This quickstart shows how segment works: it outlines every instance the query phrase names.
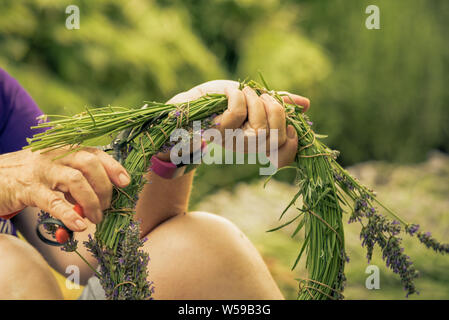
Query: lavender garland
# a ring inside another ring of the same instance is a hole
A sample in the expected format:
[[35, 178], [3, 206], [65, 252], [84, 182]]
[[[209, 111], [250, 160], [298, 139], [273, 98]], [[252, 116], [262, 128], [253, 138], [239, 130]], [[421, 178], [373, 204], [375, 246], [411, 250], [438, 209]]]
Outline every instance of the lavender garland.
[[[379, 201], [373, 191], [362, 185], [335, 161], [339, 152], [329, 148], [321, 142], [322, 136], [313, 132], [311, 119], [302, 113], [302, 107], [284, 102], [282, 95], [269, 89], [263, 80], [264, 86], [253, 81], [243, 82], [240, 86], [249, 85], [259, 94], [269, 93], [285, 107], [287, 123], [293, 125], [298, 135], [298, 148], [295, 162], [291, 166], [280, 169], [295, 169], [298, 191], [281, 216], [301, 197], [303, 204], [295, 218], [270, 231], [276, 231], [294, 222], [299, 221], [293, 235], [305, 228], [305, 239], [293, 267], [295, 268], [305, 251], [307, 255], [306, 266], [309, 274], [308, 278], [298, 279], [299, 289], [298, 299], [342, 299], [346, 280], [344, 269], [349, 260], [344, 247], [343, 212], [350, 211], [349, 223], [361, 223], [360, 239], [367, 252], [366, 256], [369, 264], [376, 244], [380, 247], [386, 266], [399, 276], [407, 296], [417, 292], [414, 281], [418, 274], [411, 261], [402, 248], [400, 234], [404, 233], [417, 237], [420, 242], [439, 253], [448, 253], [449, 245], [440, 243], [428, 233], [418, 232], [419, 226], [405, 222]], [[155, 289], [147, 270], [149, 257], [142, 249], [145, 240], [141, 240], [139, 234], [139, 223], [133, 220], [135, 205], [145, 182], [143, 175], [149, 166], [148, 159], [160, 150], [169, 150], [173, 145], [168, 138], [173, 130], [180, 127], [191, 128], [192, 121], [210, 119], [213, 115], [223, 113], [228, 103], [225, 95], [211, 94], [187, 103], [165, 105], [157, 102], [148, 102], [146, 109], [109, 108], [91, 109], [79, 115], [37, 125], [38, 128], [53, 127], [47, 131], [36, 135], [30, 141], [32, 150], [50, 149], [71, 146], [74, 151], [86, 140], [112, 134], [130, 129], [132, 137], [116, 155], [131, 175], [131, 184], [124, 189], [114, 188], [111, 209], [105, 210], [105, 218], [97, 227], [94, 238], [90, 237], [84, 244], [99, 262], [100, 269], [99, 277], [108, 299], [151, 299]], [[389, 219], [378, 212], [374, 204], [383, 208], [394, 219]], [[63, 250], [76, 251], [76, 243], [66, 244]]]

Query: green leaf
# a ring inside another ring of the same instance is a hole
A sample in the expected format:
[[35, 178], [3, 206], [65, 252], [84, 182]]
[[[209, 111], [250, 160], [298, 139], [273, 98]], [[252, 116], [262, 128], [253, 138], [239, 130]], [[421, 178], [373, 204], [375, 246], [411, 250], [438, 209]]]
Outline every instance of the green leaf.
[[281, 220], [284, 215], [289, 208], [293, 205], [294, 205], [299, 196], [301, 195], [302, 191], [301, 189], [293, 198], [287, 207], [285, 208], [280, 217], [279, 220]]
[[291, 236], [291, 238], [295, 237], [298, 232], [302, 229], [305, 224], [306, 220], [304, 217], [299, 223], [297, 227]]
[[267, 232], [271, 232], [276, 231], [292, 223], [293, 222], [303, 214], [303, 212], [301, 212], [301, 213], [291, 220], [282, 225], [279, 226], [272, 229], [265, 231]]
[[306, 238], [299, 253], [291, 270], [293, 271], [296, 267], [306, 247], [309, 241], [310, 237], [310, 233], [309, 233]]
[[270, 91], [269, 87], [262, 74], [261, 71], [258, 71], [258, 74], [263, 84], [268, 91]]
[[331, 191], [333, 190], [330, 188], [326, 188], [324, 192], [320, 194], [320, 195], [316, 201], [310, 209], [311, 209], [315, 208], [324, 197]]
[[299, 170], [300, 169], [295, 166], [286, 166], [281, 168], [280, 168], [276, 170], [276, 172], [271, 175], [264, 181], [263, 187], [264, 189], [273, 176], [275, 176], [278, 172], [288, 169], [296, 169], [298, 172]]

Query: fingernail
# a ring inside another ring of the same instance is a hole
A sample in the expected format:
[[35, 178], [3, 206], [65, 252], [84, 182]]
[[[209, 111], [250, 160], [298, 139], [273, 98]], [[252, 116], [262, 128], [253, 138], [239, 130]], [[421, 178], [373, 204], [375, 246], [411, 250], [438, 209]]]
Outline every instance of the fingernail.
[[270, 101], [270, 96], [267, 94], [265, 93], [260, 96], [260, 97], [264, 100], [268, 102]]
[[287, 135], [290, 139], [295, 138], [296, 132], [296, 131], [293, 126], [291, 126], [291, 125], [287, 127]]
[[86, 230], [87, 226], [81, 219], [77, 219], [75, 222], [75, 223], [79, 228], [84, 230], [85, 228]]
[[248, 93], [251, 93], [252, 91], [252, 89], [248, 86], [246, 86], [241, 90]]
[[119, 181], [122, 186], [125, 186], [129, 184], [130, 183], [130, 179], [128, 175], [122, 172], [122, 173], [119, 174]]

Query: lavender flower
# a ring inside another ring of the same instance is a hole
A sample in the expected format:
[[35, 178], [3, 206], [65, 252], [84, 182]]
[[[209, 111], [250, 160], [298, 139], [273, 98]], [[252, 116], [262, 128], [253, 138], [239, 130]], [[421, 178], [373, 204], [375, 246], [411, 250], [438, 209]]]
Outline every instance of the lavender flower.
[[416, 235], [420, 242], [424, 244], [427, 248], [430, 248], [439, 253], [449, 253], [449, 244], [443, 244], [438, 242], [435, 238], [431, 237], [431, 233], [429, 232], [425, 233], [419, 232]]
[[154, 287], [153, 282], [148, 281], [148, 274], [147, 267], [149, 260], [148, 254], [141, 249], [146, 239], [140, 239], [140, 223], [131, 220], [127, 226], [118, 231], [123, 237], [119, 244], [116, 254], [109, 249], [104, 248], [95, 240], [90, 235], [88, 240], [84, 244], [92, 254], [96, 257], [99, 262], [101, 276], [100, 281], [108, 299], [121, 300], [146, 300], [151, 299], [154, 292]]
[[65, 243], [61, 246], [61, 250], [67, 252], [73, 252], [77, 250], [78, 240], [76, 240], [72, 238], [73, 239], [70, 239]]
[[334, 298], [339, 300], [344, 299], [344, 297], [342, 293], [343, 292], [346, 285], [347, 278], [346, 277], [344, 271], [346, 262], [348, 264], [350, 260], [349, 257], [343, 249], [341, 253], [342, 258], [340, 264], [340, 266], [336, 282], [334, 294]]
[[390, 268], [395, 273], [399, 274], [403, 286], [406, 291], [406, 298], [411, 294], [418, 293], [414, 284], [414, 279], [418, 277], [418, 273], [414, 267], [412, 262], [410, 261], [410, 257], [403, 253], [403, 248], [400, 247], [401, 239], [392, 235], [382, 247], [382, 257], [386, 262], [386, 266]]
[[334, 178], [338, 181], [343, 181], [343, 178], [339, 173], [335, 172], [334, 173]]
[[[58, 227], [57, 225], [53, 224], [43, 224], [43, 227], [47, 234], [51, 235], [54, 237], [56, 231]], [[38, 224], [42, 223], [44, 220], [51, 219], [52, 217], [49, 213], [42, 210], [40, 210], [40, 211], [38, 214], [38, 221], [37, 219]]]
[[[375, 208], [370, 203], [372, 199], [370, 195], [362, 192], [359, 198], [354, 200], [354, 209], [349, 219], [349, 223], [357, 221], [362, 222], [363, 218], [368, 221], [361, 229], [360, 237], [362, 240], [362, 246], [366, 248], [367, 252], [366, 257], [369, 264], [371, 260], [374, 248], [376, 244], [382, 249], [382, 257], [385, 262], [387, 267], [400, 276], [402, 284], [407, 293], [406, 296], [417, 292], [414, 284], [414, 280], [418, 274], [408, 256], [404, 254], [404, 250], [401, 246], [401, 240], [398, 236], [402, 229], [399, 221], [395, 220], [391, 221], [382, 215], [377, 213]], [[417, 231], [418, 226], [412, 225], [406, 229], [406, 232], [413, 234]]]
[[400, 276], [402, 285], [407, 292], [407, 296], [417, 292], [413, 281], [418, 275], [418, 274], [408, 256], [404, 254], [404, 250], [401, 247], [401, 238], [397, 237], [401, 229], [400, 225], [398, 221], [389, 221], [383, 216], [379, 214], [373, 214], [368, 219], [368, 224], [362, 228], [360, 235], [362, 239], [362, 246], [366, 247], [367, 251], [368, 264], [372, 257], [373, 249], [376, 244], [379, 245], [382, 251], [382, 257], [389, 268]]
[[406, 227], [406, 232], [413, 236], [419, 229], [419, 225], [415, 224], [411, 224]]

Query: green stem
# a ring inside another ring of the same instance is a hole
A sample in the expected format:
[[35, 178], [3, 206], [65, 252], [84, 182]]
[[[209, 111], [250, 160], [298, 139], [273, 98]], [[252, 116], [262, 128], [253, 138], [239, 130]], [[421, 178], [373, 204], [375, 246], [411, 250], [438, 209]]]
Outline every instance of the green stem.
[[100, 280], [101, 278], [101, 276], [91, 264], [78, 252], [78, 250], [73, 251], [88, 265], [97, 276]]
[[375, 202], [388, 212], [390, 215], [400, 222], [405, 226], [407, 226], [410, 224], [404, 220], [397, 215], [390, 209], [387, 207], [381, 202], [377, 199], [375, 195], [372, 195]]

